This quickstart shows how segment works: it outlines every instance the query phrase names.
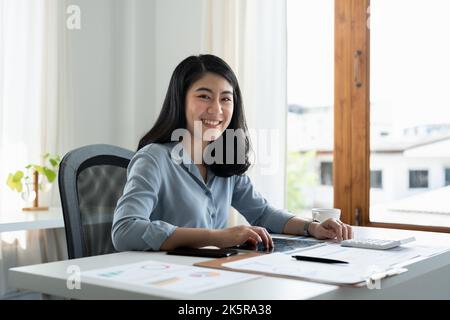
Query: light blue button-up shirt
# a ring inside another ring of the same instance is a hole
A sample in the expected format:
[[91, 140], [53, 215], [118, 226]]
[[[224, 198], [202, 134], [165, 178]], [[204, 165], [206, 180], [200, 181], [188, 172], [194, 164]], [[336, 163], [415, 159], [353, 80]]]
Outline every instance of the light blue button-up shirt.
[[267, 200], [256, 191], [247, 175], [226, 177], [215, 176], [211, 170], [207, 169], [207, 184], [203, 179], [198, 168], [191, 159], [181, 152], [183, 162], [172, 160], [171, 152], [176, 143], [150, 144], [138, 151], [132, 159], [127, 170], [127, 180], [123, 194], [118, 201], [113, 220], [112, 231], [112, 240], [116, 250], [122, 251], [135, 250], [159, 250], [161, 245], [174, 231], [178, 227], [221, 229], [227, 227], [230, 205], [241, 213], [251, 225], [262, 226], [275, 233], [281, 233], [287, 221], [295, 215], [286, 211], [276, 209], [268, 204]]

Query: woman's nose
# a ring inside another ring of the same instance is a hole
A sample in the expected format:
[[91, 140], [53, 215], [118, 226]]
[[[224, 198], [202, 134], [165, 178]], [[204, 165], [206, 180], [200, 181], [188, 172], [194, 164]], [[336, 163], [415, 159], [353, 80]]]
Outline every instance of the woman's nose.
[[208, 113], [214, 114], [215, 113], [222, 113], [222, 106], [218, 100], [213, 100], [211, 104], [208, 109]]

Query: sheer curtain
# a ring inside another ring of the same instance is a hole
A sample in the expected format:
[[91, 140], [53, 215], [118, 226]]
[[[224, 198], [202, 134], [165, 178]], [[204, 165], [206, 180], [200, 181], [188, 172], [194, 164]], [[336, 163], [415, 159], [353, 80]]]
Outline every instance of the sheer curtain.
[[[243, 94], [244, 102], [244, 108], [252, 138], [253, 147], [256, 158], [256, 165], [250, 170], [249, 174], [258, 190], [276, 207], [283, 208], [285, 203], [285, 179], [286, 127], [287, 107], [286, 84], [287, 73], [286, 66], [287, 57], [286, 28], [286, 0], [204, 0], [203, 7], [203, 35], [202, 52], [207, 52], [215, 54], [225, 59], [237, 74]], [[241, 224], [245, 221], [239, 216], [233, 215], [230, 224]]]
[[[10, 190], [5, 184], [8, 173], [23, 168], [28, 163], [40, 163], [42, 155], [46, 152], [55, 153], [57, 144], [55, 132], [57, 114], [56, 109], [58, 97], [57, 92], [58, 53], [57, 12], [62, 1], [54, 0], [0, 0], [0, 186], [0, 215], [4, 217], [19, 214], [22, 203], [19, 194]], [[15, 292], [7, 286], [7, 271], [10, 267], [56, 260], [65, 256], [64, 230], [50, 230], [48, 231], [20, 231], [0, 234], [0, 298]]]

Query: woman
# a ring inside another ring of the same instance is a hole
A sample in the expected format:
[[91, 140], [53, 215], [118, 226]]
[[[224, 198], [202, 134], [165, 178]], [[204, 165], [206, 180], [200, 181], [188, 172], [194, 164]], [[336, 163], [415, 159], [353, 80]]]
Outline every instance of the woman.
[[[311, 235], [318, 239], [335, 238], [339, 240], [352, 238], [352, 228], [333, 218], [321, 223], [303, 220], [283, 210], [276, 210], [256, 191], [246, 173], [250, 165], [248, 158], [249, 143], [240, 90], [236, 77], [230, 67], [221, 59], [212, 55], [189, 56], [177, 66], [173, 73], [161, 112], [153, 128], [141, 139], [137, 152], [129, 164], [127, 182], [122, 196], [118, 201], [113, 220], [112, 238], [115, 248], [120, 251], [133, 250], [170, 250], [179, 246], [198, 247], [209, 246], [230, 247], [247, 242], [254, 244], [261, 242], [268, 248], [274, 247], [269, 232], [299, 235]], [[239, 211], [251, 225], [226, 228], [230, 206]], [[245, 134], [230, 138], [224, 131], [228, 129]], [[179, 140], [180, 130], [183, 138]], [[207, 163], [206, 154], [210, 156]]]

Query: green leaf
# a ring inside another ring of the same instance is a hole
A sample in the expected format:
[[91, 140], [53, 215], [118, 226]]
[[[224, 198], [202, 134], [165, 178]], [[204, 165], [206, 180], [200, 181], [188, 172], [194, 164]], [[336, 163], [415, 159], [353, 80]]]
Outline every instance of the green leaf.
[[21, 180], [23, 176], [24, 175], [22, 171], [18, 171], [13, 175], [14, 174], [9, 174], [8, 176], [7, 183], [8, 187], [9, 187], [13, 190], [17, 190], [17, 192], [21, 192], [23, 187], [22, 184]]
[[49, 160], [54, 167], [58, 167], [61, 161], [61, 159], [59, 155], [56, 155], [54, 156]]
[[18, 171], [15, 173], [13, 178], [14, 182], [21, 182], [19, 181], [23, 178], [24, 174], [23, 172], [19, 170], [20, 171]]
[[33, 165], [34, 170], [41, 174], [45, 174], [44, 172], [44, 168], [43, 166]]
[[15, 184], [13, 180], [13, 175], [11, 173], [8, 175], [7, 182], [7, 186], [11, 188], [13, 191], [15, 188]]
[[33, 166], [30, 164], [28, 165], [24, 168], [29, 169]]
[[47, 178], [47, 180], [51, 183], [55, 180], [56, 176], [56, 173], [52, 170], [46, 167], [43, 168], [44, 174]]
[[47, 152], [43, 157], [44, 160], [50, 156], [49, 152], [48, 154]]

